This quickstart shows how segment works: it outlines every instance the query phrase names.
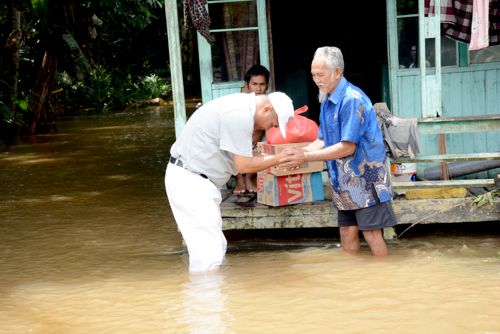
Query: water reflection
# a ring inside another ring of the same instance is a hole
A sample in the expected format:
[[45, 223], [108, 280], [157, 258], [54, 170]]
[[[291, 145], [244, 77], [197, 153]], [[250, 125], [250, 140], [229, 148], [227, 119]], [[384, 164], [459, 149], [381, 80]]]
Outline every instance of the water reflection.
[[224, 272], [220, 269], [219, 271], [200, 274], [190, 274], [188, 280], [182, 286], [182, 294], [179, 303], [181, 309], [179, 313], [180, 315], [176, 320], [180, 328], [184, 328], [186, 333], [224, 333], [228, 332], [228, 325], [233, 319], [232, 315], [225, 305], [226, 297], [222, 290], [224, 279]]

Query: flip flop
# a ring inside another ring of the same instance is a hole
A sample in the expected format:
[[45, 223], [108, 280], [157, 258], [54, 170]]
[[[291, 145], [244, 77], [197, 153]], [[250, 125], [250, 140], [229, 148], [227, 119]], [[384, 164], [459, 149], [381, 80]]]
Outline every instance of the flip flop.
[[252, 193], [250, 194], [246, 194], [242, 196], [238, 197], [240, 198], [233, 203], [237, 204], [238, 206], [245, 207], [255, 207], [256, 205], [256, 201], [257, 195], [256, 193]]

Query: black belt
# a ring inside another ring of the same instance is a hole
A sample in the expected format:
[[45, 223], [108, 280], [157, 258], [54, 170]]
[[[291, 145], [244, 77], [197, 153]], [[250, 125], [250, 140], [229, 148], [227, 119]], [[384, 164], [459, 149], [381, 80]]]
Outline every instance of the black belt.
[[183, 168], [183, 162], [179, 159], [175, 158], [171, 156], [169, 160], [169, 162], [173, 164]]
[[[186, 169], [188, 169], [184, 167], [184, 166], [183, 162], [179, 159], [172, 156], [170, 156], [169, 162], [182, 168]], [[208, 178], [205, 174], [199, 173], [195, 173], [206, 179], [208, 179]]]

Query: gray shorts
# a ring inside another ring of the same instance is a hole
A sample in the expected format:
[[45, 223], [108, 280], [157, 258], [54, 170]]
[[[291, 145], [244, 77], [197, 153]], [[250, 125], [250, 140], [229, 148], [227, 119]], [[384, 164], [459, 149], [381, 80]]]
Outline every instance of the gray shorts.
[[355, 210], [338, 210], [338, 227], [351, 226], [358, 226], [359, 230], [375, 230], [393, 226], [397, 224], [397, 220], [393, 210], [391, 201], [386, 201], [388, 202], [379, 203], [373, 206]]

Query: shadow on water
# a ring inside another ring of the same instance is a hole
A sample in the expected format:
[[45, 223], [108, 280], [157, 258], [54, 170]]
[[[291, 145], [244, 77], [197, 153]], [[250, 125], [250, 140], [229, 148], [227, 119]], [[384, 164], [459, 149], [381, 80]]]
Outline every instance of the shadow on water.
[[[278, 229], [236, 230], [224, 231], [225, 235], [228, 241], [228, 251], [268, 250], [279, 249], [291, 249], [315, 247], [326, 248], [340, 248], [340, 238], [338, 228], [311, 228], [289, 229]], [[387, 240], [388, 246], [396, 246], [401, 243], [428, 237], [452, 237], [456, 238], [458, 242], [471, 237], [492, 237], [500, 235], [499, 222], [475, 222], [471, 223], [429, 224], [418, 224], [411, 227], [405, 224], [397, 225], [394, 229], [397, 236], [404, 232], [401, 237]], [[359, 234], [362, 244], [366, 247], [361, 231]]]

